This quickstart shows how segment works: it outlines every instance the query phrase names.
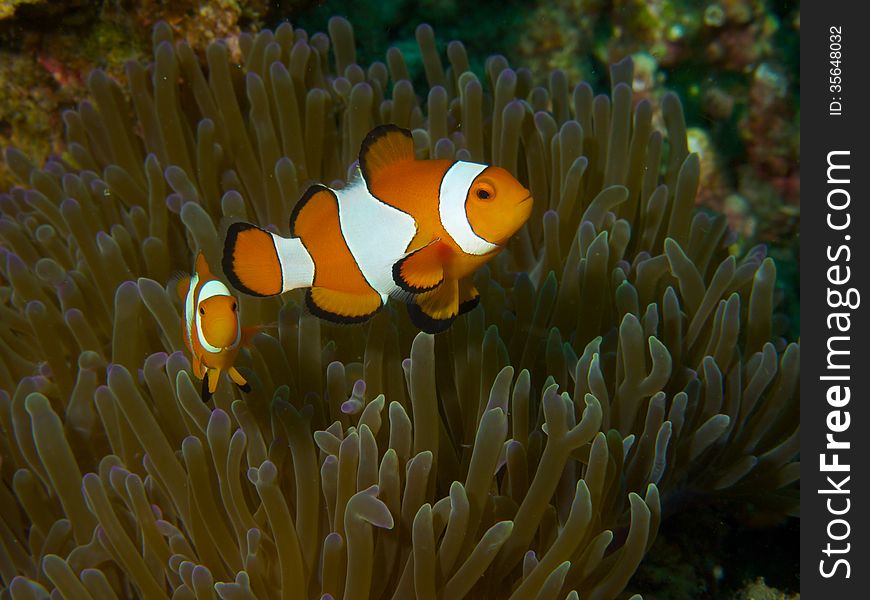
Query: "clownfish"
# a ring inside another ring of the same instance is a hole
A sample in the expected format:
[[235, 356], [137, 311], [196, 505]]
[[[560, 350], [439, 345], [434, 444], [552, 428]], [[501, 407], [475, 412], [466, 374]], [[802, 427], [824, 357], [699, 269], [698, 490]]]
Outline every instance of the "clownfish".
[[206, 402], [215, 391], [221, 372], [226, 372], [242, 391], [249, 392], [251, 388], [245, 379], [233, 365], [240, 349], [248, 344], [252, 337], [260, 330], [256, 327], [240, 327], [237, 298], [233, 297], [226, 285], [213, 276], [201, 251], [196, 257], [193, 277], [185, 276], [177, 282], [176, 289], [179, 297], [184, 303], [184, 314], [183, 335], [185, 343], [192, 355], [193, 371], [196, 377], [202, 380], [202, 399]]
[[413, 324], [431, 334], [446, 330], [456, 317], [476, 307], [480, 297], [471, 280], [473, 273], [498, 253], [530, 216], [533, 200], [529, 191], [504, 168], [462, 161], [416, 159], [411, 132], [393, 125], [383, 125], [370, 132], [361, 145], [356, 176], [344, 189], [336, 190], [317, 184], [307, 189], [290, 215], [290, 238], [279, 236], [249, 223], [233, 223], [227, 230], [222, 264], [227, 278], [239, 291], [256, 296], [273, 296], [296, 288], [307, 288], [306, 303], [311, 313], [335, 323], [361, 323], [379, 311], [391, 296], [405, 301]]

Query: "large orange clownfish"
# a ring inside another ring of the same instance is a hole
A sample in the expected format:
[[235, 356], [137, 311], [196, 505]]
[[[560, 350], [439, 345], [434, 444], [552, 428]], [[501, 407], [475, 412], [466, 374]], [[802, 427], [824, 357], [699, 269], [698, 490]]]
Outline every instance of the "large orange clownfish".
[[256, 327], [240, 327], [238, 311], [238, 303], [224, 283], [216, 279], [210, 270], [201, 251], [196, 257], [193, 277], [187, 276], [179, 280], [176, 287], [179, 297], [184, 303], [184, 314], [183, 335], [185, 343], [192, 355], [193, 371], [196, 377], [202, 379], [202, 398], [206, 402], [215, 391], [221, 372], [226, 372], [242, 391], [250, 392], [250, 386], [234, 365], [238, 353], [260, 329]]
[[407, 301], [409, 314], [416, 327], [433, 334], [445, 330], [457, 316], [476, 307], [480, 297], [470, 278], [477, 269], [495, 256], [529, 217], [533, 202], [530, 192], [507, 171], [499, 167], [451, 160], [416, 160], [411, 132], [392, 125], [381, 126], [371, 131], [361, 145], [358, 176], [341, 191], [314, 184], [298, 202], [290, 218], [290, 238], [281, 237], [246, 222], [230, 225], [225, 241], [223, 267], [228, 280], [241, 291], [255, 296], [270, 296], [298, 288], [308, 288], [305, 301], [312, 313], [333, 322], [360, 323], [372, 317], [393, 296]]

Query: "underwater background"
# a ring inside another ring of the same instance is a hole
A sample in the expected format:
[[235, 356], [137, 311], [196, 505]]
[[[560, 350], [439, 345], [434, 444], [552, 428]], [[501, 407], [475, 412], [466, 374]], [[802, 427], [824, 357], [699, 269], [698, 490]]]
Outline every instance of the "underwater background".
[[[0, 295], [0, 576], [4, 597], [129, 598], [427, 598], [475, 596], [483, 598], [777, 598], [797, 596], [799, 123], [799, 3], [750, 0], [690, 1], [423, 2], [105, 1], [0, 0]], [[225, 220], [243, 218], [284, 232], [295, 201], [312, 182], [341, 185], [367, 131], [385, 121], [413, 129], [418, 157], [461, 158], [506, 167], [531, 189], [537, 202], [529, 225], [476, 279], [482, 305], [436, 337], [419, 333], [393, 304], [365, 326], [338, 327], [308, 315], [298, 294], [265, 301], [240, 298], [247, 324], [276, 323], [240, 359], [254, 389], [248, 396], [223, 382], [210, 406], [202, 404], [183, 344], [172, 275], [190, 270], [195, 250], [202, 250], [217, 274]]]

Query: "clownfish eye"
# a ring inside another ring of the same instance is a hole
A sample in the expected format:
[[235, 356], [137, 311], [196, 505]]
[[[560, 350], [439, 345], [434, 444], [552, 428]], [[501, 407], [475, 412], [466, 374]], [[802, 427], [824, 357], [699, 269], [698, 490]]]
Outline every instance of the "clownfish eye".
[[200, 307], [199, 310], [200, 315], [204, 315], [205, 314], [205, 310], [204, 307]]
[[495, 190], [493, 186], [487, 183], [479, 183], [475, 191], [476, 197], [480, 200], [484, 200], [484, 201], [493, 199], [495, 196]]

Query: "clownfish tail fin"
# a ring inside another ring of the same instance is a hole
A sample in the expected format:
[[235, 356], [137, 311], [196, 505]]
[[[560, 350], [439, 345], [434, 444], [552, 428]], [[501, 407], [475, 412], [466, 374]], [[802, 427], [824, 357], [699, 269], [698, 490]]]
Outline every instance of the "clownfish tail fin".
[[294, 238], [285, 238], [269, 232], [250, 223], [238, 222], [229, 225], [225, 239], [222, 265], [225, 275], [234, 287], [247, 294], [257, 296], [273, 296], [292, 289], [310, 286], [313, 280], [313, 263], [301, 240]]
[[280, 262], [271, 233], [248, 223], [238, 222], [230, 225], [227, 230], [223, 252], [222, 267], [227, 278], [234, 287], [247, 294], [258, 296], [272, 296], [281, 292], [281, 283]]

